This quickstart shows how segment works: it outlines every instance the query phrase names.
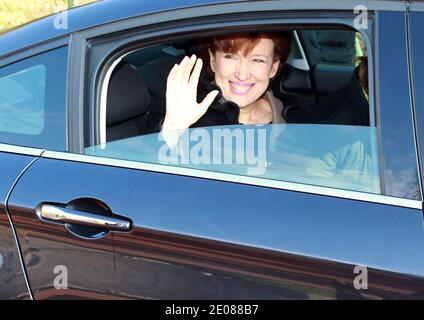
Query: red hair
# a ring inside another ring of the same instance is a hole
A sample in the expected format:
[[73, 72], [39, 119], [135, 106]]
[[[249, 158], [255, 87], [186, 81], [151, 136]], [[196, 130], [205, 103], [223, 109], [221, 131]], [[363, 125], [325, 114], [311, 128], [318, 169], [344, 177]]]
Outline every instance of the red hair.
[[243, 55], [248, 55], [262, 38], [273, 40], [274, 44], [273, 61], [280, 61], [280, 65], [284, 64], [287, 60], [291, 50], [291, 44], [292, 38], [290, 32], [260, 32], [258, 33], [249, 33], [226, 35], [212, 38], [211, 40], [203, 44], [204, 48], [205, 58], [209, 49], [214, 54], [218, 51], [235, 54], [242, 50]]

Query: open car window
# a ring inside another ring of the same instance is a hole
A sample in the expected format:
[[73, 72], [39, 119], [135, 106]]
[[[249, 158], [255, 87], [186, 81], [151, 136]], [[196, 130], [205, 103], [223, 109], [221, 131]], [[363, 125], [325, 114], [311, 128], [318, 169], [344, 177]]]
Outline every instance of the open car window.
[[[326, 30], [290, 31], [294, 36], [291, 55], [278, 74], [272, 80], [269, 87], [276, 99], [282, 102], [283, 108], [281, 112], [283, 123], [262, 125], [247, 125], [237, 124], [191, 128], [183, 133], [176, 147], [170, 148], [166, 143], [160, 129], [160, 125], [166, 112], [166, 81], [171, 68], [185, 56], [201, 55], [200, 39], [190, 39], [183, 41], [168, 42], [132, 50], [115, 60], [103, 87], [108, 92], [100, 103], [99, 134], [100, 140], [97, 144], [86, 146], [85, 153], [89, 155], [134, 161], [144, 163], [194, 169], [216, 173], [225, 173], [242, 176], [378, 194], [381, 193], [378, 151], [377, 127], [373, 126], [372, 112], [368, 98], [368, 69], [363, 39], [358, 42], [358, 33], [353, 30]], [[307, 36], [318, 39], [314, 45], [321, 45], [311, 65], [311, 46], [304, 43]], [[339, 41], [343, 37], [345, 50], [336, 51], [332, 45]], [[300, 67], [299, 61], [308, 56], [311, 68]], [[357, 59], [358, 54], [364, 58], [361, 73]], [[159, 126], [153, 129], [149, 124], [154, 116]]]

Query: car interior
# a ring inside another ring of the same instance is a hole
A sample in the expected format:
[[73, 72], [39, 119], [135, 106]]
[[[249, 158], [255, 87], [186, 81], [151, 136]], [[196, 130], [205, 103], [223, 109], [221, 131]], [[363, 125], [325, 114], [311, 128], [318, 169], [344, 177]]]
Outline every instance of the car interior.
[[[356, 74], [355, 60], [358, 56], [358, 47], [363, 46], [359, 33], [352, 30], [298, 30], [292, 31], [293, 37], [292, 50], [288, 60], [279, 73], [271, 82], [270, 86], [275, 96], [284, 103], [283, 116], [288, 123], [334, 124], [370, 126], [370, 112], [368, 102], [359, 86], [351, 86]], [[161, 112], [165, 113], [166, 80], [171, 68], [185, 56], [195, 53], [199, 56], [200, 48], [198, 39], [164, 43], [135, 50], [124, 56], [112, 72], [108, 88], [106, 108], [107, 112], [107, 141], [111, 141], [154, 132], [146, 123], [152, 104], [162, 107]], [[366, 50], [362, 49], [359, 55], [366, 55]], [[339, 101], [350, 100], [338, 106]], [[360, 110], [352, 110], [360, 106]]]

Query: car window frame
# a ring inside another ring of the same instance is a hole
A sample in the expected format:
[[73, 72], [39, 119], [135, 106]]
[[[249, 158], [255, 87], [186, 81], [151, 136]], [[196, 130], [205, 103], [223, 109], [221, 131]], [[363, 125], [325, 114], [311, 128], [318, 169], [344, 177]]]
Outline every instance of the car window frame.
[[[97, 109], [101, 105], [101, 101], [105, 94], [106, 85], [113, 69], [122, 57], [139, 48], [148, 45], [159, 44], [166, 41], [162, 38], [158, 41], [149, 42], [149, 37], [144, 33], [141, 41], [140, 42], [129, 39], [127, 39], [132, 37], [127, 36], [126, 43], [113, 50], [113, 54], [109, 55], [102, 63], [103, 69], [96, 71], [100, 74], [96, 78], [98, 91], [100, 87], [100, 93], [97, 91], [95, 103]], [[353, 25], [345, 22], [334, 23], [323, 22], [324, 18], [310, 18], [303, 22], [309, 26], [309, 27], [316, 26], [323, 28], [332, 26], [336, 28], [343, 27], [352, 29], [352, 31], [361, 33], [363, 38], [366, 43], [367, 54], [371, 57], [373, 57], [371, 36], [374, 31], [372, 27], [369, 35], [366, 30], [354, 30]], [[370, 59], [369, 67], [371, 71], [369, 74], [370, 92], [370, 107], [373, 111], [370, 113], [375, 114], [374, 93], [373, 86], [374, 82], [373, 65], [373, 59]], [[289, 23], [281, 23], [281, 20], [287, 21], [281, 17], [280, 17], [275, 19], [280, 21], [279, 27], [283, 28], [284, 25], [292, 25]], [[95, 124], [92, 126], [98, 133], [99, 129], [96, 125], [102, 121], [97, 119]], [[104, 116], [105, 112], [98, 111], [98, 117]], [[99, 137], [96, 137], [96, 143], [102, 143], [102, 140], [99, 141]], [[165, 39], [171, 37], [168, 32], [164, 37]], [[237, 25], [237, 22], [232, 21], [233, 27]], [[368, 22], [372, 25], [372, 19]], [[92, 47], [97, 46], [93, 42]], [[370, 123], [375, 124], [375, 120]], [[254, 23], [257, 24], [257, 19]], [[295, 40], [299, 40], [296, 37]], [[284, 14], [284, 12], [279, 14]]]
[[[146, 47], [143, 42], [131, 45], [123, 45], [118, 49], [114, 50], [113, 55], [106, 57], [104, 63], [103, 61], [104, 68], [98, 71], [100, 75], [97, 78], [97, 88], [101, 93], [97, 93], [97, 97], [101, 96], [96, 102], [95, 108], [98, 110], [98, 119], [96, 120], [99, 125], [97, 128], [101, 135], [97, 137], [96, 145], [102, 145], [106, 143], [106, 104], [107, 90], [111, 75], [116, 67], [124, 57], [130, 54]], [[370, 61], [369, 84], [370, 97], [373, 97], [374, 96], [373, 83], [373, 63]], [[381, 168], [381, 157], [379, 154], [378, 157], [379, 180], [378, 182], [380, 191], [383, 191]], [[373, 115], [375, 114], [375, 110], [373, 108], [374, 103], [370, 98], [369, 105], [370, 110], [369, 113]], [[160, 39], [148, 44], [154, 46], [167, 42]], [[372, 57], [371, 44], [368, 44], [366, 48], [368, 56]], [[337, 187], [326, 185], [312, 184], [315, 186], [325, 187], [331, 189], [337, 189]], [[369, 128], [376, 128], [376, 123], [375, 119], [372, 119]], [[302, 184], [306, 184], [299, 181], [292, 181], [282, 179], [282, 181]], [[362, 35], [367, 43], [371, 43], [371, 39], [364, 35]], [[343, 28], [342, 24], [336, 24], [333, 29]], [[313, 28], [317, 25], [315, 21], [314, 24], [309, 24], [307, 28]], [[327, 23], [319, 26], [325, 29], [329, 28]], [[175, 41], [183, 40], [191, 40], [190, 35], [187, 35], [188, 39], [175, 39]], [[349, 190], [365, 193], [367, 192], [353, 189]], [[230, 31], [234, 32], [235, 26], [233, 26]], [[284, 25], [278, 26], [284, 30]], [[376, 149], [380, 152], [379, 147], [377, 144]], [[361, 32], [357, 30], [352, 30], [352, 32]], [[166, 39], [170, 38], [167, 34]], [[266, 177], [262, 177], [262, 179], [267, 179]], [[293, 40], [297, 40], [295, 36]], [[303, 50], [302, 46], [300, 49]], [[236, 175], [235, 171], [233, 174]]]

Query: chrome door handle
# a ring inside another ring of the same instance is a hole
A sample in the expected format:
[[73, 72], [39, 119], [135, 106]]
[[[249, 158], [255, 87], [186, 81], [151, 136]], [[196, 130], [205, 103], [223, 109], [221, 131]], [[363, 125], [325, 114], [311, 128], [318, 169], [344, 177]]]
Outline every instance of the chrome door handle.
[[127, 232], [131, 230], [132, 226], [131, 221], [120, 217], [109, 217], [96, 214], [79, 211], [66, 208], [49, 204], [42, 204], [36, 208], [36, 213], [40, 220], [66, 224], [81, 225], [98, 228], [106, 229], [112, 231], [116, 231]]

